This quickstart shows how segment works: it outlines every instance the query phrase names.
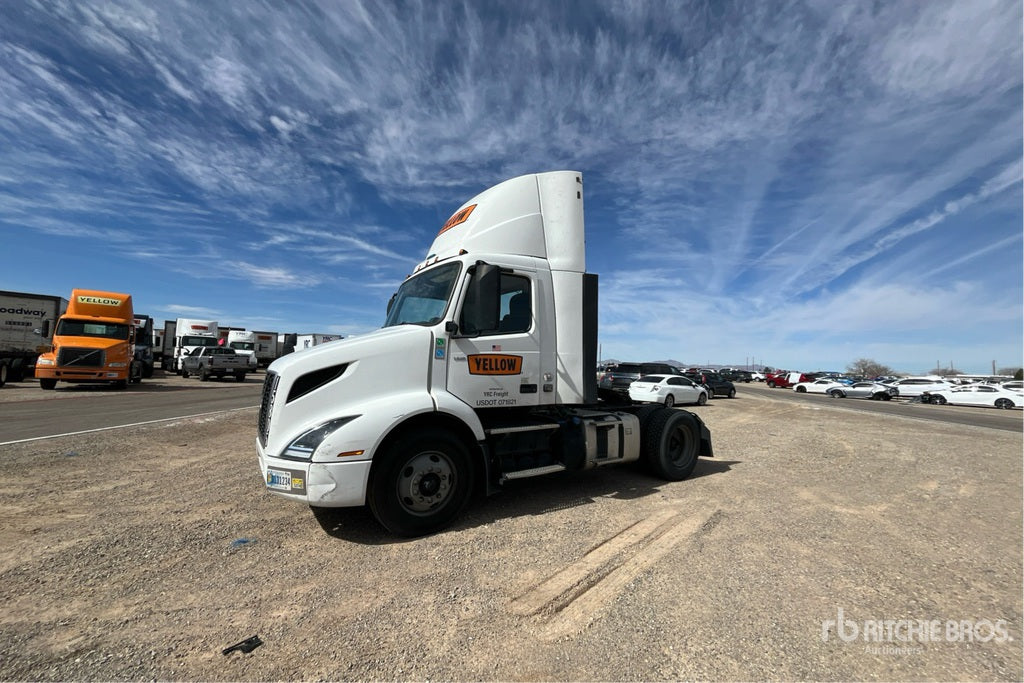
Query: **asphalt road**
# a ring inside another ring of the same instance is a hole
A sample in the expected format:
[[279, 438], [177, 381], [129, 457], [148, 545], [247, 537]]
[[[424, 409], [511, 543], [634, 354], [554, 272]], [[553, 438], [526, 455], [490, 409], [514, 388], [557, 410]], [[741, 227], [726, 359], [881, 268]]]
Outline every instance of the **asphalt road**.
[[148, 423], [156, 421], [255, 407], [259, 405], [263, 374], [250, 374], [242, 384], [234, 380], [201, 382], [196, 378], [183, 379], [174, 375], [158, 376], [120, 391], [101, 385], [60, 385], [54, 391], [43, 391], [35, 381], [8, 383], [0, 389], [0, 445], [27, 440]]
[[813, 404], [819, 402], [834, 407], [865, 412], [888, 414], [918, 419], [938, 421], [949, 424], [963, 424], [1019, 432], [1024, 431], [1024, 410], [1001, 410], [993, 408], [958, 406], [942, 406], [917, 403], [911, 403], [908, 398], [891, 401], [875, 401], [864, 399], [835, 399], [826, 395], [798, 393], [790, 389], [768, 387], [760, 383], [741, 383], [736, 386], [739, 397], [744, 392], [755, 392], [762, 395], [767, 395], [783, 400]]
[[[196, 378], [183, 379], [176, 376], [159, 373], [155, 377], [121, 391], [102, 386], [60, 384], [55, 391], [42, 391], [35, 381], [9, 383], [0, 389], [0, 445], [41, 438], [141, 424], [157, 421], [253, 407], [259, 404], [263, 374], [250, 374], [242, 384], [233, 380], [201, 382]], [[866, 412], [884, 413], [945, 423], [970, 425], [1020, 432], [1024, 429], [1024, 411], [915, 404], [903, 400], [884, 402], [859, 399], [834, 399], [824, 395], [800, 394], [788, 389], [769, 388], [759, 383], [737, 385], [737, 400], [742, 400], [745, 394], [767, 395], [781, 400], [812, 404], [820, 402], [831, 407]], [[717, 397], [714, 402], [731, 400]], [[689, 407], [699, 413], [701, 408]]]

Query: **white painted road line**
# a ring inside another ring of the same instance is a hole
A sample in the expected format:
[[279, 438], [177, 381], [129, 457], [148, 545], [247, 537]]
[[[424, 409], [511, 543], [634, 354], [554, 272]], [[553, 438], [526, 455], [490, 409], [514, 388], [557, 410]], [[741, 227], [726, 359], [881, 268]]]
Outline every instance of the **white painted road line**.
[[36, 437], [12, 441], [0, 442], [0, 446], [10, 445], [83, 434], [147, 425], [178, 420], [183, 420], [258, 408], [259, 405], [246, 407], [189, 415], [153, 420], [73, 432]]

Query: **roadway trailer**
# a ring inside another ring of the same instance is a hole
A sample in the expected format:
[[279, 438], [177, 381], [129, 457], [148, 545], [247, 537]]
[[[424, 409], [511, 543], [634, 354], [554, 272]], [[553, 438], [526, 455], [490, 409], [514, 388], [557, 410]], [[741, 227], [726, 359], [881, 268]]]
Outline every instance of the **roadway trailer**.
[[[134, 357], [135, 323], [131, 294], [81, 289], [73, 289], [66, 312], [57, 320], [52, 339], [52, 349], [39, 355], [35, 373], [43, 390], [54, 390], [58, 381], [74, 383], [108, 383], [119, 389], [125, 389], [130, 382], [140, 382], [142, 377], [142, 364]], [[49, 332], [49, 326], [44, 322], [44, 331]]]
[[0, 387], [8, 381], [14, 382], [33, 377], [39, 354], [50, 349], [52, 338], [49, 333], [53, 328], [53, 323], [67, 310], [68, 300], [60, 297], [38, 294], [4, 291], [0, 291]]
[[586, 273], [581, 173], [561, 171], [522, 176], [491, 187], [461, 206], [441, 228], [425, 258], [390, 299], [383, 329], [283, 356], [267, 369], [259, 414], [256, 447], [261, 472], [268, 491], [315, 508], [368, 505], [375, 518], [394, 534], [411, 536], [429, 533], [452, 523], [476, 491], [496, 493], [506, 481], [565, 471], [641, 461], [667, 481], [689, 477], [699, 456], [712, 456], [711, 433], [697, 416], [684, 410], [605, 403], [598, 400], [596, 383], [598, 295], [598, 276]]

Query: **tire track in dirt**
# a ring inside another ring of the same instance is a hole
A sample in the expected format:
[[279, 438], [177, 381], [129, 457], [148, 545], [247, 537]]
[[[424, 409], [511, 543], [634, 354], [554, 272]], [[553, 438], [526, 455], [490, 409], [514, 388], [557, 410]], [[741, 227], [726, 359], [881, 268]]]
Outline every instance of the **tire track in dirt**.
[[535, 587], [510, 602], [511, 612], [521, 616], [539, 616], [541, 623], [539, 634], [543, 640], [552, 641], [580, 632], [600, 617], [605, 607], [632, 582], [680, 544], [694, 537], [704, 529], [710, 530], [715, 524], [709, 524], [719, 513], [716, 508], [714, 512], [697, 514], [681, 517], [677, 511], [670, 509], [663, 510], [628, 527], [597, 546], [576, 562], [566, 567]]

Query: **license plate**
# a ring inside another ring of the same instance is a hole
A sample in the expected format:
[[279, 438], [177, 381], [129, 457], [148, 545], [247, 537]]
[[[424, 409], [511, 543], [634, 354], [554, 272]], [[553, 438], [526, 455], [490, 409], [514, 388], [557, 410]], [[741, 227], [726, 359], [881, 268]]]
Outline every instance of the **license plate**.
[[266, 476], [266, 486], [270, 489], [295, 493], [305, 493], [305, 488], [304, 473], [301, 471], [287, 470], [283, 470], [268, 468]]

